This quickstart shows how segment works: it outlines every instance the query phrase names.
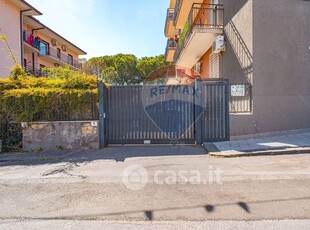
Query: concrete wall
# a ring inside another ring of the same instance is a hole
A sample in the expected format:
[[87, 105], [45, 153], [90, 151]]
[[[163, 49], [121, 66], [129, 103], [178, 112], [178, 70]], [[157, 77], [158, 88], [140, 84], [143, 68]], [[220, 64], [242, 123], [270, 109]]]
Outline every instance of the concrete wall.
[[226, 51], [221, 53], [222, 73], [223, 78], [229, 78], [230, 83], [246, 83], [252, 81], [253, 55], [253, 13], [252, 8], [253, 4], [253, 0], [223, 0], [224, 8], [224, 30], [226, 42]]
[[279, 130], [306, 128], [310, 128], [310, 52], [309, 48], [310, 44], [310, 1], [276, 0], [254, 0], [253, 8], [254, 16], [254, 86], [254, 113], [258, 132], [281, 131]]
[[23, 131], [23, 151], [51, 151], [67, 149], [90, 149], [88, 148], [99, 149], [99, 121], [90, 122], [92, 121], [72, 121], [58, 122], [44, 122], [32, 123], [25, 127]]
[[251, 82], [253, 86], [253, 114], [231, 115], [231, 136], [306, 128], [310, 128], [310, 20], [306, 20], [310, 11], [310, 2], [306, 1], [280, 0], [241, 0], [235, 1], [223, 0], [225, 11], [225, 32], [227, 43], [227, 50], [222, 55], [222, 64], [223, 76], [230, 79], [231, 83]]
[[[21, 53], [20, 40], [20, 9], [8, 1], [0, 0], [0, 27], [2, 31], [5, 35], [9, 43], [11, 50], [13, 50], [14, 56], [18, 64], [20, 64]], [[15, 64], [13, 60], [9, 56], [9, 50], [5, 43], [0, 40], [0, 78], [7, 78], [9, 75], [11, 67]]]

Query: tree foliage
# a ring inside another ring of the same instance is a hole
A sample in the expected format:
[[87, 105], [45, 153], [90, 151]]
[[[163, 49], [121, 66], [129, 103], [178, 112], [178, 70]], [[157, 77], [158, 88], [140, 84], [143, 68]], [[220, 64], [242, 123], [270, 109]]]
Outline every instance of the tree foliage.
[[164, 55], [161, 55], [153, 57], [144, 57], [139, 59], [135, 56], [131, 54], [117, 54], [117, 55], [97, 57], [91, 59], [86, 62], [83, 66], [83, 71], [87, 74], [95, 75], [103, 78], [104, 82], [114, 85], [123, 85], [138, 84], [144, 81], [150, 73], [159, 67], [167, 64], [164, 59]]
[[158, 55], [160, 56], [150, 57], [144, 57], [140, 59], [137, 65], [138, 70], [142, 73], [142, 77], [143, 81], [146, 80], [149, 74], [158, 68], [162, 66], [166, 66], [167, 64], [165, 60], [164, 55]]

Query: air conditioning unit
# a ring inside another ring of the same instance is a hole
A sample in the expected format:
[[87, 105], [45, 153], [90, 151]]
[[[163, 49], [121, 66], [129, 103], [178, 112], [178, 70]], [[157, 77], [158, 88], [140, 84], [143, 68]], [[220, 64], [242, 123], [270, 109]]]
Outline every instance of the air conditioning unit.
[[212, 53], [220, 53], [221, 51], [225, 51], [225, 43], [224, 36], [218, 36], [213, 43], [212, 48]]
[[61, 45], [62, 51], [66, 51], [67, 50], [65, 45], [62, 45], [62, 47]]
[[57, 40], [56, 39], [52, 39], [51, 42], [52, 46], [57, 46]]

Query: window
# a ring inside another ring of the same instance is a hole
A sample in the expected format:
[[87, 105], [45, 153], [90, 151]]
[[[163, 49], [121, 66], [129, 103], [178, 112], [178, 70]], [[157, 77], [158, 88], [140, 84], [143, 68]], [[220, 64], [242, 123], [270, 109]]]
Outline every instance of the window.
[[218, 78], [220, 77], [220, 73], [219, 66], [220, 68], [219, 54], [213, 53], [215, 54], [211, 54], [209, 58], [210, 74], [210, 78]]
[[73, 56], [69, 54], [68, 55], [68, 64], [73, 65]]
[[40, 49], [40, 54], [41, 56], [48, 55], [49, 53], [49, 45], [48, 43], [44, 41], [40, 41], [39, 45]]
[[61, 56], [61, 51], [58, 47], [57, 49], [57, 56], [60, 60]]

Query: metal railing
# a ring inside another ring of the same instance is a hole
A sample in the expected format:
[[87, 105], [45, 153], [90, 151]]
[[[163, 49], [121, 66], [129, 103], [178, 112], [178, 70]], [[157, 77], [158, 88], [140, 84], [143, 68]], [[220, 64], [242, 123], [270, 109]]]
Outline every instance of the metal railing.
[[183, 2], [183, 0], [176, 0], [174, 11], [173, 20], [174, 21], [174, 25], [176, 25], [176, 21], [179, 15], [180, 10]]
[[[29, 45], [37, 49], [37, 50], [41, 49], [39, 47], [39, 38], [37, 36], [33, 35], [31, 31], [29, 31], [23, 30], [23, 41]], [[32, 42], [30, 42], [30, 39], [29, 39], [32, 35], [33, 37]]]
[[168, 51], [171, 50], [175, 50], [177, 46], [177, 42], [174, 40], [169, 40], [168, 38], [165, 52], [165, 57], [167, 57]]
[[176, 49], [178, 43], [174, 40], [167, 39], [169, 40], [167, 40], [166, 50], [165, 54], [167, 54], [168, 51], [172, 49]]
[[230, 87], [230, 113], [236, 114], [241, 113], [248, 113], [252, 112], [252, 88], [251, 84], [247, 83], [242, 83], [240, 84], [231, 84]]
[[[70, 65], [80, 69], [82, 68], [82, 65], [78, 60], [74, 59], [67, 55], [62, 53], [59, 53], [56, 49], [49, 47], [48, 52], [46, 54], [63, 62]], [[45, 56], [44, 54], [40, 54], [41, 56]]]
[[212, 29], [223, 28], [224, 24], [224, 8], [222, 4], [199, 4], [195, 3], [192, 7], [187, 20], [186, 24], [183, 29], [177, 48], [174, 59], [176, 63], [181, 52], [187, 43], [189, 38], [192, 33], [194, 29], [198, 28], [203, 29]]
[[72, 100], [66, 100], [68, 101], [63, 100], [63, 97], [55, 98], [54, 106], [54, 110], [47, 110], [36, 113], [32, 118], [32, 122], [47, 121], [67, 121], [90, 120], [99, 120], [99, 98], [97, 94], [84, 95], [82, 100], [84, 104], [86, 101], [88, 105], [82, 106], [77, 106], [77, 102]]
[[32, 67], [34, 66], [26, 65], [28, 66], [24, 66], [24, 71], [25, 69], [26, 73], [36, 77], [40, 77], [48, 75], [47, 74], [46, 72], [40, 69], [34, 68]]
[[166, 21], [165, 26], [165, 31], [164, 29], [166, 35], [167, 32], [167, 26], [170, 20], [171, 21], [172, 21], [174, 16], [174, 9], [168, 8], [167, 11]]

